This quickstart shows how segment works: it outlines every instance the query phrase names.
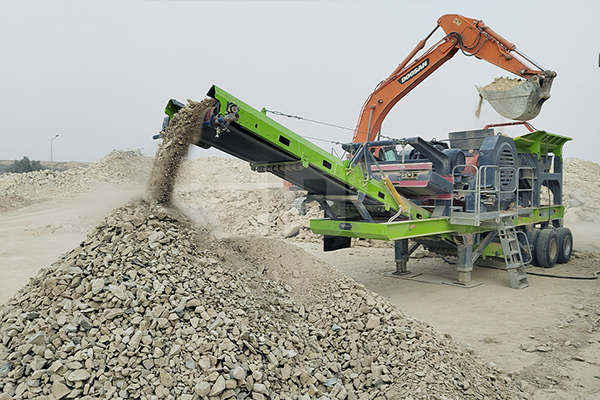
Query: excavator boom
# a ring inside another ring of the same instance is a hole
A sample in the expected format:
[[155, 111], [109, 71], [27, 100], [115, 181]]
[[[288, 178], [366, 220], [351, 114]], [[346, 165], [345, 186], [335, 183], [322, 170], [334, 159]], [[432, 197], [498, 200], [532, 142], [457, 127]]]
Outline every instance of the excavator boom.
[[[549, 91], [556, 73], [545, 70], [518, 50], [516, 46], [495, 32], [480, 20], [471, 19], [457, 14], [449, 14], [441, 17], [437, 22], [437, 26], [425, 39], [420, 41], [415, 48], [390, 76], [380, 83], [364, 104], [354, 133], [353, 142], [363, 142], [375, 140], [385, 118], [394, 105], [459, 51], [468, 56], [474, 56], [487, 61], [522, 78], [517, 84], [503, 85], [499, 84], [478, 88], [481, 96], [488, 101], [497, 112], [507, 118], [525, 121], [537, 116], [544, 101], [550, 97]], [[415, 59], [416, 54], [422, 49], [429, 38], [440, 26], [447, 35]]]

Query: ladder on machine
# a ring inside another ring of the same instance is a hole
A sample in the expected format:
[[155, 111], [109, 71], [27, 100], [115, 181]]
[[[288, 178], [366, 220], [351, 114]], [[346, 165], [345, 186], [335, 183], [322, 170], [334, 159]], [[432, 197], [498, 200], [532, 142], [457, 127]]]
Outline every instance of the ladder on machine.
[[522, 253], [520, 249], [520, 245], [517, 237], [518, 233], [515, 227], [511, 216], [501, 217], [499, 225], [498, 232], [504, 255], [506, 266], [509, 276], [511, 287], [514, 289], [522, 289], [529, 286], [528, 279], [525, 270], [525, 263], [523, 260]]

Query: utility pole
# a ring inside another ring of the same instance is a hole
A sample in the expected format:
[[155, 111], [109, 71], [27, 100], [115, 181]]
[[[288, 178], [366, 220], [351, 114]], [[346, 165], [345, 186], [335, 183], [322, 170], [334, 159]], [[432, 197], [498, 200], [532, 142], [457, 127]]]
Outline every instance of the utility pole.
[[50, 168], [52, 172], [53, 169], [53, 154], [52, 145], [52, 141], [58, 137], [59, 135], [57, 134], [52, 138], [50, 142], [51, 158], [51, 163]]

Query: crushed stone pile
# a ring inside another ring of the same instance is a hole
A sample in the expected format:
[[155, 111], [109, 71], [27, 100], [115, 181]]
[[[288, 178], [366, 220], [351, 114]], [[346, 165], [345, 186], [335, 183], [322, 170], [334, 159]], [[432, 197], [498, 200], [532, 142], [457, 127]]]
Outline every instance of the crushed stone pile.
[[513, 395], [511, 378], [491, 364], [482, 366], [467, 352], [423, 323], [409, 317], [373, 293], [291, 245], [263, 238], [222, 242], [194, 227], [182, 215], [152, 203], [137, 201], [117, 209], [93, 230], [82, 244], [39, 273], [0, 310], [0, 392], [4, 399], [98, 399], [119, 398], [152, 399], [302, 399], [500, 399], [519, 398], [519, 388]]
[[218, 236], [245, 235], [270, 237], [291, 238], [304, 241], [317, 241], [321, 239], [313, 233], [309, 230], [310, 218], [323, 218], [323, 213], [317, 202], [310, 202], [305, 208], [305, 212], [301, 215], [298, 208], [292, 207], [292, 203], [296, 198], [297, 192], [286, 191], [282, 186], [273, 188], [248, 190], [213, 188], [195, 189], [182, 191], [177, 193], [177, 205], [188, 215], [204, 224]]
[[563, 201], [566, 207], [565, 218], [567, 224], [583, 221], [592, 222], [600, 222], [600, 204], [598, 200], [600, 197], [600, 165], [590, 161], [586, 161], [576, 158], [567, 158], [563, 165], [564, 175], [563, 192]]
[[309, 228], [310, 218], [322, 218], [323, 214], [317, 202], [308, 202], [302, 210], [291, 206], [294, 200], [307, 194], [303, 191], [286, 190], [281, 179], [270, 173], [253, 172], [246, 161], [216, 157], [209, 157], [183, 162], [175, 187], [175, 204], [189, 216], [203, 224], [217, 236], [247, 235], [268, 237], [291, 238], [296, 240], [313, 242], [320, 241], [320, 237], [312, 233]]
[[[188, 216], [209, 229], [215, 236], [256, 236], [278, 238], [301, 242], [322, 243], [322, 236], [310, 232], [310, 220], [325, 217], [317, 202], [306, 202], [301, 206], [294, 204], [294, 201], [306, 196], [306, 191], [286, 190], [281, 179], [273, 174], [253, 172], [247, 162], [238, 159], [217, 157], [207, 157], [183, 162], [174, 189], [174, 204]], [[353, 245], [376, 247], [392, 247], [391, 243], [381, 241], [363, 240], [353, 240]]]
[[140, 151], [127, 151], [115, 150], [96, 162], [87, 167], [75, 168], [60, 172], [46, 170], [23, 173], [7, 173], [0, 175], [0, 198], [11, 198], [25, 202], [33, 200], [39, 200], [62, 197], [70, 197], [93, 190], [99, 190], [109, 187], [117, 187], [128, 186], [146, 181], [150, 170], [151, 158], [143, 155]]
[[251, 169], [248, 162], [240, 159], [211, 156], [199, 158], [192, 160], [187, 160], [181, 166], [180, 172], [176, 180], [176, 191], [188, 188], [194, 188], [201, 184], [204, 187], [217, 187], [227, 189], [240, 189], [248, 190], [260, 188], [283, 188], [282, 179], [270, 173], [259, 173]]

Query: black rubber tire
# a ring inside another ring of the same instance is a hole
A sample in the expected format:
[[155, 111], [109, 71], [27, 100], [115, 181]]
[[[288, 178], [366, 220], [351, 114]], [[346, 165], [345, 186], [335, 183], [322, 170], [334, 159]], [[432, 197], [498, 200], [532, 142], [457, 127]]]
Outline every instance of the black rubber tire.
[[562, 264], [567, 263], [571, 257], [573, 250], [573, 236], [569, 228], [563, 227], [558, 227], [556, 231], [558, 239], [558, 254], [557, 263]]
[[534, 228], [532, 235], [532, 239], [530, 245], [534, 247], [531, 253], [532, 259], [531, 264], [535, 266], [539, 266], [537, 259], [538, 238], [542, 230], [538, 228]]
[[537, 243], [538, 244], [536, 252], [537, 261], [539, 266], [545, 268], [553, 268], [558, 258], [559, 248], [558, 241], [558, 237], [556, 230], [547, 228], [542, 230], [538, 238]]

